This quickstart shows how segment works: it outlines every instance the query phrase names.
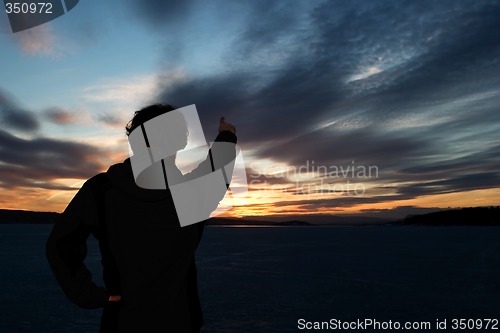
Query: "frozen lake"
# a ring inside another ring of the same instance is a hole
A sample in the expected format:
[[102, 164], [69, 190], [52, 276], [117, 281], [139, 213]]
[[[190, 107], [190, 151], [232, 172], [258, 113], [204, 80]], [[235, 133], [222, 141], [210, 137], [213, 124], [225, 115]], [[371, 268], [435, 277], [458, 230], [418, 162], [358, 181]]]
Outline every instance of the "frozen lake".
[[[203, 332], [299, 332], [298, 319], [302, 318], [308, 321], [351, 320], [369, 318], [380, 321], [426, 321], [434, 323], [439, 319], [463, 318], [468, 319], [500, 318], [500, 227], [408, 227], [307, 227], [239, 228], [207, 227], [197, 254], [201, 303], [204, 309], [205, 324]], [[100, 311], [79, 309], [67, 301], [55, 281], [45, 259], [44, 244], [52, 225], [0, 225], [0, 333], [40, 332], [68, 332], [74, 333], [97, 332]], [[87, 263], [97, 276], [101, 272], [99, 258], [95, 242], [91, 242]]]

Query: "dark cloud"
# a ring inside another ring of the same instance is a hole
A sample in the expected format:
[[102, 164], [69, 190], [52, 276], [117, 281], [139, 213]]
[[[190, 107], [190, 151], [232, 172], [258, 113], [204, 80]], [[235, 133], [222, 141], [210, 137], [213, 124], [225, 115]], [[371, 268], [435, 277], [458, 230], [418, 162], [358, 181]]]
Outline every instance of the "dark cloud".
[[132, 12], [136, 18], [142, 21], [147, 25], [158, 31], [161, 28], [165, 26], [170, 26], [180, 21], [185, 20], [187, 15], [188, 15], [194, 1], [192, 0], [171, 0], [167, 1], [159, 0], [150, 0], [146, 1], [138, 0], [127, 0], [131, 7]]
[[449, 193], [481, 189], [488, 189], [500, 187], [500, 176], [498, 172], [483, 172], [479, 173], [473, 173], [452, 177], [448, 179], [435, 181], [425, 182], [423, 181], [418, 184], [398, 187], [397, 192], [404, 195], [409, 194], [416, 197], [421, 195], [436, 194]]
[[26, 132], [33, 132], [39, 129], [39, 121], [34, 113], [30, 111], [24, 109], [15, 103], [11, 97], [4, 91], [0, 90], [0, 119], [5, 127]]
[[[377, 89], [367, 89], [365, 100], [381, 111], [376, 114], [385, 113], [385, 119], [399, 113], [422, 109], [444, 102], [452, 102], [458, 98], [491, 89], [491, 87], [499, 84], [500, 39], [495, 31], [500, 30], [500, 24], [497, 18], [500, 13], [500, 6], [496, 3], [472, 3], [466, 7], [464, 2], [459, 3], [465, 6], [450, 13], [450, 17], [443, 18], [443, 23], [429, 25], [437, 30], [432, 42], [424, 48], [416, 56], [405, 64], [374, 77], [374, 80], [387, 81], [384, 85], [376, 85]], [[444, 9], [443, 13], [449, 12]]]
[[103, 152], [97, 148], [86, 144], [43, 138], [25, 139], [17, 137], [3, 130], [0, 130], [0, 183], [2, 188], [7, 189], [19, 187], [31, 187], [53, 189], [70, 189], [53, 182], [57, 178], [69, 178], [86, 179], [101, 171], [104, 166], [99, 162], [103, 157]]
[[481, 151], [475, 152], [459, 157], [446, 160], [445, 159], [433, 162], [426, 163], [422, 163], [418, 165], [400, 169], [401, 172], [408, 176], [412, 174], [416, 175], [419, 177], [432, 177], [438, 179], [446, 178], [447, 174], [468, 173], [477, 173], [483, 171], [489, 173], [500, 169], [500, 144]]
[[345, 132], [338, 132], [327, 127], [323, 129], [297, 136], [284, 143], [270, 146], [260, 151], [261, 155], [268, 157], [272, 156], [275, 160], [288, 162], [293, 165], [301, 165], [309, 161], [315, 161], [316, 165], [333, 166], [352, 161], [368, 165], [377, 165], [383, 168], [397, 166], [402, 158], [426, 153], [432, 150], [431, 144], [425, 140], [412, 137], [405, 137], [394, 135], [378, 133], [366, 128]]
[[[489, 84], [499, 76], [491, 70], [499, 53], [494, 33], [497, 22], [493, 13], [499, 8], [487, 4], [468, 6], [463, 2], [460, 8], [449, 8], [445, 5], [428, 2], [424, 5], [418, 5], [413, 2], [386, 2], [368, 5], [357, 5], [345, 8], [345, 2], [328, 1], [317, 8], [310, 15], [309, 28], [301, 30], [288, 39], [302, 47], [290, 51], [270, 72], [264, 62], [253, 64], [245, 71], [232, 71], [182, 83], [162, 94], [159, 98], [181, 104], [197, 103], [206, 115], [205, 119], [213, 119], [221, 110], [235, 116], [241, 123], [239, 133], [252, 139], [254, 128], [259, 128], [259, 141], [292, 136], [315, 124], [318, 119], [351, 116], [361, 108], [361, 117], [378, 123], [433, 104], [437, 101], [453, 100], [455, 87], [470, 92], [484, 90], [478, 83]], [[253, 54], [260, 52], [280, 53], [280, 43], [268, 43], [269, 34], [261, 33], [267, 30], [273, 38], [282, 39], [291, 27], [263, 14], [256, 23], [251, 24], [238, 35], [232, 49], [227, 54], [228, 66], [232, 66], [230, 59], [251, 59]], [[366, 79], [346, 84], [348, 77], [368, 66], [379, 66], [384, 71]], [[487, 76], [477, 77], [478, 70]]]

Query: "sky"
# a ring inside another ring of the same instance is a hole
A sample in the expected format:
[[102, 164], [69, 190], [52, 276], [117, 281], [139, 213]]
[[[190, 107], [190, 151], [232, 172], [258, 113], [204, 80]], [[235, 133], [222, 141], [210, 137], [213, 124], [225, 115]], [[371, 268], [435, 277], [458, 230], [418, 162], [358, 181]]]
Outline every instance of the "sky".
[[[500, 7], [499, 1], [466, 0], [445, 1], [298, 1], [200, 1], [85, 0], [60, 18], [28, 30], [12, 34], [6, 14], [0, 12], [0, 208], [62, 212], [85, 180], [128, 157], [128, 146], [124, 128], [136, 110], [153, 103], [169, 103], [180, 107], [195, 104], [208, 142], [216, 137], [220, 116], [237, 126], [238, 143], [244, 158], [249, 194], [233, 202], [233, 207], [225, 216], [352, 214], [400, 217], [406, 214], [444, 208], [499, 205], [500, 197]], [[235, 180], [233, 187], [242, 186], [242, 180]]]

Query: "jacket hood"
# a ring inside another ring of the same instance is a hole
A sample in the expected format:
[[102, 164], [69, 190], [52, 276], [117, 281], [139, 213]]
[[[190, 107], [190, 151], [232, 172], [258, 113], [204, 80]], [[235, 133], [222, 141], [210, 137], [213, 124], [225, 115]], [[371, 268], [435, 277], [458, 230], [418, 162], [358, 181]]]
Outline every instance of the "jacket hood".
[[114, 189], [115, 189], [139, 201], [161, 201], [170, 197], [170, 191], [164, 189], [160, 190], [152, 189], [145, 189], [138, 186], [135, 182], [131, 165], [130, 158], [127, 158], [124, 162], [113, 165], [107, 170], [106, 174]]

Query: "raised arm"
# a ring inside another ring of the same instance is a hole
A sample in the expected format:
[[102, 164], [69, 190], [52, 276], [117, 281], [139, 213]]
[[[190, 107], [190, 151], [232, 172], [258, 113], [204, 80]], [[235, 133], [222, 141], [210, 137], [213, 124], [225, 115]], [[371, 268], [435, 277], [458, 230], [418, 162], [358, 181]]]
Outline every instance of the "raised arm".
[[234, 125], [225, 122], [224, 118], [221, 118], [219, 125], [219, 133], [208, 153], [206, 159], [202, 162], [192, 171], [182, 176], [182, 181], [170, 187], [181, 226], [184, 226], [203, 221], [209, 218], [212, 212], [216, 210], [220, 202], [224, 197], [228, 189], [232, 176], [236, 155], [236, 138]]
[[228, 180], [227, 185], [231, 181], [233, 163], [236, 156], [236, 146], [237, 140], [236, 133], [236, 129], [233, 124], [225, 122], [225, 118], [221, 116], [219, 126], [219, 132], [205, 160], [198, 165], [194, 170], [184, 175], [184, 180], [191, 180], [205, 175], [216, 170], [223, 168]]

